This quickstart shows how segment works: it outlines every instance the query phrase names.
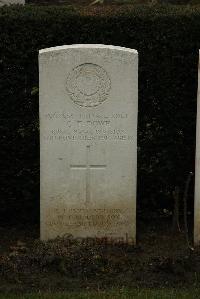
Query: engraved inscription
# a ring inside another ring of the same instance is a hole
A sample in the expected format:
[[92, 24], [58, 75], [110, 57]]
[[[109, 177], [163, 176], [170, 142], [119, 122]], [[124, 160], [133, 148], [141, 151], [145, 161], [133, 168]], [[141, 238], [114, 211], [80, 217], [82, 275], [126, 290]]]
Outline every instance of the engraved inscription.
[[[46, 130], [45, 135], [42, 137], [47, 141], [55, 142], [80, 141], [78, 140], [87, 141], [101, 141], [105, 142], [109, 141], [124, 142], [134, 142], [135, 138], [130, 131], [129, 133], [123, 123], [131, 116], [128, 114], [123, 112], [121, 113], [105, 114], [93, 113], [68, 113], [64, 111], [57, 111], [55, 112], [49, 112], [43, 116], [54, 125], [55, 122], [55, 126], [53, 125], [51, 129]], [[63, 119], [63, 125], [58, 127], [56, 124], [57, 119]]]
[[82, 107], [94, 107], [99, 105], [104, 102], [107, 98], [111, 87], [111, 81], [107, 73], [103, 68], [98, 65], [90, 63], [86, 63], [76, 67], [68, 74], [66, 87], [72, 101], [76, 104]]
[[50, 226], [79, 227], [81, 226], [86, 227], [103, 227], [105, 228], [113, 225], [118, 226], [124, 225], [128, 224], [127, 218], [126, 220], [124, 216], [125, 215], [123, 210], [119, 209], [83, 209], [67, 209], [65, 208], [61, 209], [55, 208], [54, 211], [51, 211], [52, 215], [54, 215], [54, 216], [51, 220], [47, 220], [46, 224]]

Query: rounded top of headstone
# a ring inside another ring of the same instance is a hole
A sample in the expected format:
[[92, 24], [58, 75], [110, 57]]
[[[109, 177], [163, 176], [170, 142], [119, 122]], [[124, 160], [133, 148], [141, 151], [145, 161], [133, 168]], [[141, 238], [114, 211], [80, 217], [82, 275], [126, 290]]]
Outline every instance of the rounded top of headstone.
[[70, 45], [67, 45], [52, 47], [39, 50], [39, 54], [40, 54], [57, 51], [61, 51], [71, 49], [106, 49], [122, 51], [132, 53], [137, 55], [138, 54], [137, 50], [129, 48], [117, 46], [100, 44], [74, 44]]

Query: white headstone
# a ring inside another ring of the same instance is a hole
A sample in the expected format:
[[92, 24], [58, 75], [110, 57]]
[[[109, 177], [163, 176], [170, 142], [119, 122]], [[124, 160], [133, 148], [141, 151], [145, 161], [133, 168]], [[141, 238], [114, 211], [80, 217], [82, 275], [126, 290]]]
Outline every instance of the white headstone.
[[0, 0], [0, 7], [6, 5], [18, 4], [23, 5], [25, 4], [25, 0]]
[[40, 127], [41, 167], [41, 239], [47, 239], [71, 234], [75, 237], [89, 237], [106, 238], [114, 241], [120, 238], [126, 242], [135, 242], [136, 228], [136, 183], [137, 161], [137, 127], [138, 75], [138, 55], [136, 50], [126, 48], [103, 45], [71, 45], [40, 50], [39, 56], [40, 100]]
[[[197, 116], [196, 135], [196, 156], [195, 175], [195, 194], [194, 213], [194, 241], [195, 245], [200, 245], [200, 63], [199, 61], [198, 76], [198, 85], [197, 104]], [[199, 58], [200, 56], [200, 51], [199, 53]]]

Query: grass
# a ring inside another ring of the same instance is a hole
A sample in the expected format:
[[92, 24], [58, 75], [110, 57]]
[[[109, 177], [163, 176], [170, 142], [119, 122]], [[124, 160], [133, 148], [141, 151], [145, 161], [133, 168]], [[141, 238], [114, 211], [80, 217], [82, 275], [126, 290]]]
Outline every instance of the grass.
[[172, 299], [170, 298], [179, 299], [190, 299], [194, 298], [196, 299], [200, 298], [200, 289], [179, 290], [175, 289], [151, 290], [145, 289], [139, 290], [141, 289], [135, 290], [121, 289], [119, 290], [101, 291], [97, 292], [91, 291], [75, 292], [53, 293], [49, 293], [27, 294], [20, 295], [8, 294], [0, 294], [0, 299], [129, 299], [133, 298], [140, 299]]

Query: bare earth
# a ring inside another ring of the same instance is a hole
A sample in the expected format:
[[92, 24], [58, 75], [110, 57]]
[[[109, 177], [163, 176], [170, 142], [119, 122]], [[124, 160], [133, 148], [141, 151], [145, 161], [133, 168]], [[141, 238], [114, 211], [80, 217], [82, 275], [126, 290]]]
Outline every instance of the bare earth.
[[187, 247], [183, 233], [172, 234], [171, 229], [171, 221], [163, 219], [156, 223], [147, 225], [147, 221], [138, 224], [138, 243], [136, 248], [125, 244], [110, 244], [105, 240], [96, 240], [95, 244], [88, 242], [74, 240], [70, 235], [64, 239], [59, 239], [43, 243], [39, 241], [39, 228], [36, 227], [7, 229], [2, 227], [0, 230], [1, 239], [0, 248], [0, 292], [54, 291], [87, 290], [91, 290], [104, 289], [118, 287], [142, 287], [155, 288], [159, 287], [163, 288], [176, 287], [200, 287], [200, 256], [198, 248], [192, 251]]

